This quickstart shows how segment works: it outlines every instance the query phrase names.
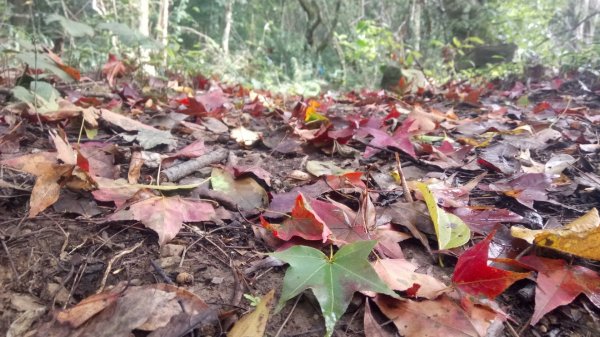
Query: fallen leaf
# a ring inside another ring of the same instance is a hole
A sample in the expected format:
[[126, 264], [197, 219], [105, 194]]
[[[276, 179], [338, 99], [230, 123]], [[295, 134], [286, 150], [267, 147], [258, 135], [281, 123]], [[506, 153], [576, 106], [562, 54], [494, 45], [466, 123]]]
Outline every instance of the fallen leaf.
[[593, 208], [584, 215], [561, 228], [534, 230], [515, 226], [511, 227], [511, 235], [529, 242], [536, 245], [553, 249], [566, 253], [576, 255], [585, 258], [596, 260], [600, 260], [600, 246], [597, 245], [600, 240], [600, 217], [597, 209]]
[[212, 324], [216, 321], [216, 313], [198, 297], [190, 292], [172, 285], [160, 284], [141, 286], [128, 286], [121, 284], [114, 288], [99, 294], [88, 297], [72, 308], [57, 311], [55, 315], [56, 319], [46, 322], [38, 328], [35, 336], [71, 337], [75, 336], [120, 337], [130, 337], [134, 330], [152, 332], [149, 336], [176, 336], [183, 335], [188, 332], [190, 325], [197, 326]]
[[306, 246], [295, 246], [282, 252], [272, 253], [273, 256], [290, 264], [284, 277], [282, 294], [276, 310], [279, 311], [288, 300], [296, 296], [306, 289], [311, 289], [320, 305], [325, 322], [327, 337], [332, 335], [335, 324], [345, 311], [349, 304], [354, 292], [368, 290], [396, 297], [398, 296], [380, 280], [368, 261], [368, 256], [375, 245], [377, 241], [359, 241], [342, 247], [334, 256], [328, 257], [320, 251]]
[[103, 65], [102, 72], [106, 77], [110, 86], [113, 86], [116, 78], [121, 76], [126, 73], [127, 69], [123, 62], [117, 59], [116, 55], [112, 54], [109, 54], [108, 61]]
[[269, 199], [266, 191], [257, 181], [249, 177], [234, 179], [233, 175], [224, 169], [217, 168], [213, 168], [211, 175], [211, 186], [213, 190], [223, 192], [232, 200], [236, 203], [240, 210], [247, 211], [254, 211], [266, 208]]
[[336, 176], [341, 175], [351, 172], [353, 170], [343, 169], [338, 166], [332, 161], [325, 161], [309, 160], [306, 164], [306, 170], [313, 175], [317, 177], [328, 175], [332, 175]]
[[373, 267], [379, 276], [391, 289], [399, 291], [407, 291], [413, 287], [418, 288], [410, 296], [430, 299], [434, 299], [446, 292], [450, 290], [450, 288], [432, 276], [425, 274], [414, 272], [419, 267], [404, 259], [379, 259], [371, 263]]
[[534, 314], [531, 319], [531, 326], [536, 325], [543, 316], [557, 307], [571, 303], [577, 296], [583, 293], [587, 296], [594, 305], [600, 308], [600, 276], [596, 272], [582, 266], [578, 266], [568, 265], [563, 259], [550, 259], [531, 255], [521, 258], [519, 261], [529, 266], [538, 272], [536, 281], [535, 306]]
[[493, 267], [488, 264], [488, 254], [490, 243], [496, 231], [492, 231], [486, 238], [464, 252], [458, 259], [452, 279], [457, 288], [469, 294], [477, 296], [482, 295], [488, 298], [492, 299], [498, 296], [511, 285], [518, 280], [528, 277], [531, 273], [526, 273], [514, 272]]
[[357, 214], [351, 209], [343, 204], [334, 202], [327, 202], [316, 199], [313, 199], [310, 203], [311, 207], [323, 222], [331, 231], [333, 235], [331, 239], [333, 243], [339, 246], [356, 241], [369, 239], [369, 236], [365, 227], [364, 223], [357, 218]]
[[163, 245], [174, 238], [180, 230], [184, 222], [198, 222], [211, 220], [216, 213], [210, 203], [194, 200], [184, 199], [178, 196], [168, 197], [159, 196], [157, 197], [151, 197], [132, 204], [126, 209], [120, 210], [108, 217], [109, 221], [130, 220], [138, 220], [158, 234], [159, 240], [159, 245]]
[[231, 138], [235, 140], [239, 144], [244, 146], [249, 147], [255, 144], [261, 137], [260, 133], [249, 130], [242, 126], [240, 126], [231, 130], [230, 134]]
[[416, 185], [420, 192], [421, 192], [426, 203], [437, 235], [439, 249], [447, 249], [459, 247], [465, 244], [470, 238], [471, 234], [467, 225], [457, 216], [444, 210], [437, 205], [437, 200], [426, 184], [419, 182]]
[[269, 312], [271, 307], [275, 292], [273, 289], [265, 295], [262, 298], [254, 311], [241, 317], [235, 324], [227, 335], [229, 337], [263, 337], [269, 316]]
[[260, 220], [262, 226], [272, 231], [274, 236], [282, 240], [287, 241], [296, 236], [308, 240], [321, 240], [323, 243], [328, 241], [332, 233], [325, 223], [312, 208], [308, 202], [300, 192], [296, 198], [294, 207], [291, 211], [291, 215], [280, 224], [272, 224], [268, 222], [261, 216]]
[[523, 221], [523, 217], [507, 209], [490, 207], [462, 207], [454, 210], [453, 213], [463, 220], [469, 227], [472, 231], [487, 234], [496, 228], [501, 223], [518, 223]]
[[552, 181], [550, 175], [543, 173], [525, 173], [503, 180], [497, 181], [488, 185], [478, 185], [481, 190], [501, 192], [508, 196], [515, 198], [520, 203], [532, 209], [533, 209], [533, 201], [547, 201], [548, 199], [546, 188], [550, 187]]
[[495, 320], [499, 319], [496, 313], [483, 307], [475, 306], [468, 311], [464, 309], [445, 294], [434, 300], [415, 301], [409, 300], [398, 300], [383, 296], [376, 296], [375, 302], [384, 314], [393, 321], [399, 332], [404, 337], [485, 337], [488, 329]]
[[375, 319], [371, 310], [370, 305], [368, 299], [365, 304], [365, 310], [363, 322], [364, 330], [365, 337], [392, 337], [396, 336], [396, 334], [387, 330], [379, 323]]

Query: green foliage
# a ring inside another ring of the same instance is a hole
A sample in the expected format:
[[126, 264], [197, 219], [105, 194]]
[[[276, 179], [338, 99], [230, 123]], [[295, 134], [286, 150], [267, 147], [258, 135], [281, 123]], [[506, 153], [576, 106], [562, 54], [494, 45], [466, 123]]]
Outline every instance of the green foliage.
[[57, 100], [60, 96], [60, 93], [49, 83], [41, 81], [32, 81], [28, 89], [21, 86], [17, 86], [11, 90], [14, 96], [14, 97], [21, 101], [25, 102], [36, 108], [36, 111], [42, 114], [48, 112], [56, 111], [59, 107]]
[[[518, 0], [439, 0], [442, 11], [436, 6], [423, 6], [420, 11], [414, 11], [415, 1], [384, 0], [375, 2], [343, 1], [339, 12], [335, 10], [336, 1], [315, 0], [321, 23], [313, 33], [314, 40], [326, 42], [323, 49], [308, 44], [309, 17], [297, 1], [266, 0], [262, 1], [234, 0], [229, 56], [224, 55], [222, 45], [227, 0], [210, 1], [194, 0], [171, 0], [169, 21], [169, 41], [166, 47], [137, 32], [139, 2], [131, 0], [108, 3], [102, 14], [76, 0], [65, 0], [61, 2], [40, 2], [30, 9], [29, 2], [12, 1], [0, 3], [0, 16], [4, 29], [0, 31], [0, 50], [15, 52], [32, 52], [35, 48], [26, 44], [52, 46], [54, 38], [63, 37], [65, 42], [63, 60], [84, 72], [98, 70], [106, 61], [107, 53], [111, 52], [136, 62], [150, 62], [163, 75], [170, 73], [215, 75], [225, 81], [237, 82], [258, 88], [309, 95], [329, 87], [374, 88], [380, 83], [382, 66], [391, 65], [406, 69], [423, 67], [428, 76], [439, 81], [457, 77], [485, 76], [490, 77], [523, 71], [525, 67], [534, 63], [567, 68], [587, 67], [592, 69], [600, 64], [598, 42], [582, 41], [575, 36], [575, 27], [586, 15], [575, 0], [541, 0], [525, 2]], [[513, 42], [519, 47], [514, 64], [507, 63], [475, 68], [468, 64], [455, 65], [461, 57], [468, 58], [469, 53], [484, 42], [486, 46]], [[157, 34], [158, 2], [151, 2], [150, 13], [151, 34]], [[151, 60], [139, 57], [146, 54], [144, 50], [151, 50]], [[455, 53], [451, 61], [444, 54], [448, 49]], [[328, 30], [335, 22], [337, 26], [328, 40]], [[28, 16], [31, 9], [34, 18]]]
[[395, 41], [392, 32], [388, 29], [378, 25], [373, 20], [360, 20], [355, 26], [353, 34], [336, 34], [336, 38], [342, 47], [344, 60], [349, 66], [345, 76], [348, 86], [374, 87], [380, 79], [372, 75], [379, 73], [381, 65], [392, 63], [391, 56], [398, 52], [403, 50], [403, 45]]
[[276, 310], [280, 310], [287, 301], [307, 289], [311, 289], [320, 305], [327, 331], [326, 336], [331, 336], [336, 322], [344, 313], [355, 291], [367, 290], [398, 297], [391, 289], [381, 281], [368, 261], [368, 256], [375, 245], [377, 241], [359, 241], [344, 246], [335, 255], [328, 257], [319, 250], [305, 246], [295, 246], [284, 251], [271, 254], [291, 265], [285, 273], [282, 295]]

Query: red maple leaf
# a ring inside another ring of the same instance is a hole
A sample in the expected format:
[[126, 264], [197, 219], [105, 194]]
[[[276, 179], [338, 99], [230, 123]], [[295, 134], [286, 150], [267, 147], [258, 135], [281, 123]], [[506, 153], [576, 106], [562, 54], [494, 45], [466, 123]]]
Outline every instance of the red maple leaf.
[[527, 277], [530, 273], [524, 273], [514, 272], [496, 268], [488, 265], [488, 252], [491, 240], [496, 231], [492, 231], [486, 238], [463, 253], [459, 258], [452, 279], [453, 283], [461, 290], [472, 295], [483, 295], [492, 299], [499, 295], [512, 284], [516, 281]]
[[531, 320], [531, 325], [535, 325], [545, 314], [551, 311], [559, 306], [568, 304], [574, 300], [578, 295], [584, 293], [596, 307], [600, 307], [600, 276], [595, 272], [587, 268], [580, 266], [571, 266], [561, 259], [555, 259], [543, 258], [535, 256], [526, 256], [519, 260], [521, 262], [529, 266], [538, 272], [537, 279], [537, 284], [535, 296], [535, 306], [534, 313]]
[[274, 224], [270, 223], [261, 217], [260, 220], [263, 227], [272, 231], [274, 236], [282, 240], [287, 241], [296, 236], [308, 240], [322, 240], [322, 242], [326, 242], [332, 234], [331, 230], [326, 226], [324, 221], [316, 214], [302, 194], [299, 192], [296, 198], [294, 207], [291, 211], [291, 216], [283, 221], [281, 224]]

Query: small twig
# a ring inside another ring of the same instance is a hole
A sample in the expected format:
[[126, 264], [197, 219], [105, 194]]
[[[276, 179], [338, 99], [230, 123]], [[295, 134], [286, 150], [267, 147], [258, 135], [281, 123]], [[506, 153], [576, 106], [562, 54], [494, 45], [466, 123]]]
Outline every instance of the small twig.
[[9, 251], [5, 241], [2, 237], [2, 239], [0, 239], [2, 246], [4, 250], [5, 251], [10, 264], [12, 274], [13, 282], [16, 282], [18, 279], [19, 275], [14, 263], [13, 259], [12, 259], [10, 251]]
[[298, 295], [291, 310], [287, 316], [278, 330], [274, 337], [278, 337], [287, 323], [291, 317], [300, 299], [303, 295], [301, 294], [299, 295]]
[[531, 316], [524, 325], [521, 327], [517, 333], [518, 336], [520, 336], [525, 330], [526, 329], [529, 327], [531, 320]]
[[164, 281], [168, 284], [174, 285], [175, 284], [168, 275], [167, 276], [165, 272], [155, 261], [151, 260], [150, 261], [150, 262], [155, 271], [159, 274]]
[[413, 203], [414, 201], [411, 194], [406, 181], [405, 176], [403, 172], [400, 159], [398, 153], [395, 153], [395, 157], [397, 166], [398, 173], [400, 177], [403, 190], [404, 194], [405, 201], [408, 203]]
[[517, 332], [512, 326], [510, 323], [510, 322], [507, 321], [505, 322], [509, 332], [510, 333], [512, 337], [520, 337], [520, 336]]
[[118, 259], [125, 255], [132, 253], [134, 251], [142, 245], [144, 241], [140, 241], [139, 243], [128, 249], [123, 250], [111, 258], [104, 273], [100, 286], [96, 293], [97, 294], [101, 293], [104, 289], [106, 284], [107, 279], [112, 268], [113, 263]]

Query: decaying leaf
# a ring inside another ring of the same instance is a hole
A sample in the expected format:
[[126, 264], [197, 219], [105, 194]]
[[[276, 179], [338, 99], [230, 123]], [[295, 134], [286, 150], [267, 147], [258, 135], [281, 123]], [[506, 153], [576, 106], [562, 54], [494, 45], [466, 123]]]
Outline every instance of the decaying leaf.
[[216, 313], [198, 297], [185, 289], [165, 284], [160, 284], [141, 286], [128, 286], [121, 284], [113, 289], [88, 297], [72, 308], [57, 311], [55, 315], [56, 319], [43, 324], [38, 328], [35, 336], [71, 337], [75, 336], [120, 337], [130, 337], [134, 330], [152, 332], [152, 336], [177, 336], [187, 333], [191, 326], [212, 325], [216, 320]]
[[528, 241], [530, 243], [586, 258], [596, 260], [600, 260], [600, 247], [597, 242], [600, 242], [600, 217], [597, 209], [595, 207], [586, 214], [561, 228], [538, 230], [533, 230], [515, 226], [511, 227], [511, 232], [512, 236]]
[[484, 307], [475, 306], [466, 310], [447, 296], [443, 295], [435, 300], [416, 301], [408, 300], [398, 300], [383, 296], [376, 296], [375, 302], [384, 314], [393, 321], [400, 334], [405, 337], [486, 337], [487, 330], [494, 321], [500, 319], [495, 312]]

